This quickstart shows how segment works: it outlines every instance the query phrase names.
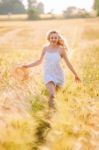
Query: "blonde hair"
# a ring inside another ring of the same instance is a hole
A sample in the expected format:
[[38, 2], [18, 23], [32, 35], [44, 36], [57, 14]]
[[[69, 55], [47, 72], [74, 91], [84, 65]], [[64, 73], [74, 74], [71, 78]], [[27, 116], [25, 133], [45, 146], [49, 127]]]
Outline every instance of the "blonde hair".
[[50, 31], [47, 33], [47, 39], [49, 42], [51, 34], [55, 34], [54, 33], [58, 35], [58, 43], [57, 44], [61, 46], [63, 46], [61, 47], [67, 50], [69, 49], [68, 46], [68, 45], [66, 41], [62, 35], [60, 34], [58, 34], [60, 33], [54, 30]]

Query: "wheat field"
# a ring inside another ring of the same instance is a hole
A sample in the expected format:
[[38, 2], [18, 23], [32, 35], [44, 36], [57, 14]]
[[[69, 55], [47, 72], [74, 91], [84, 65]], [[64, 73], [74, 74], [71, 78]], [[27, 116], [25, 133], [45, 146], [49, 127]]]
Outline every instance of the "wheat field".
[[[99, 23], [99, 18], [94, 18], [92, 19], [71, 19], [67, 20], [33, 21], [0, 21], [0, 150], [99, 150], [99, 82]], [[81, 79], [81, 83], [75, 83], [73, 74], [71, 72], [63, 61], [61, 63], [64, 69], [65, 79], [65, 86], [60, 91], [56, 93], [55, 98], [55, 102], [57, 109], [57, 111], [51, 115], [50, 119], [48, 119], [48, 93], [45, 86], [43, 82], [42, 69], [42, 64], [39, 66], [25, 70], [20, 69], [20, 66], [34, 61], [39, 57], [43, 47], [47, 42], [46, 37], [46, 33], [53, 29], [59, 31], [67, 40], [70, 47], [68, 54], [70, 61], [79, 75]]]

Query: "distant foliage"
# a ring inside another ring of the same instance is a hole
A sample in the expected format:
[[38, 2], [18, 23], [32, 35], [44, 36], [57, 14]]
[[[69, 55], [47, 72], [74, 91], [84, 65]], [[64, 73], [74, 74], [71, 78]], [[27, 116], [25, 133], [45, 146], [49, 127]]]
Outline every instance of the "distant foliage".
[[33, 20], [41, 19], [40, 18], [40, 14], [43, 14], [44, 12], [44, 7], [43, 3], [39, 2], [39, 3], [35, 0], [28, 0], [28, 10], [27, 11], [28, 15], [28, 19]]
[[0, 3], [0, 14], [4, 14], [5, 15], [10, 13], [13, 14], [21, 14], [26, 13], [26, 11], [23, 4], [22, 5], [21, 1], [17, 0], [2, 0]]
[[95, 11], [96, 9], [97, 15], [98, 17], [99, 15], [99, 0], [94, 0], [94, 4], [93, 7]]
[[39, 11], [35, 8], [31, 8], [33, 9], [29, 9], [28, 12], [28, 19], [31, 20], [36, 20], [40, 19], [39, 15]]
[[66, 18], [84, 18], [89, 17], [89, 13], [84, 9], [80, 9], [75, 7], [68, 7], [67, 9], [63, 11], [63, 17]]

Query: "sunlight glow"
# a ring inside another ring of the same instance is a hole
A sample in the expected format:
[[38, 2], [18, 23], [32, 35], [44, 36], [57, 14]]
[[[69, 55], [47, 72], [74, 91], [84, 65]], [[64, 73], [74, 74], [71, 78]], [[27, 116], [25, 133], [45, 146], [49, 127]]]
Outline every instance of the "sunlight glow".
[[[84, 8], [88, 11], [91, 11], [92, 10], [93, 2], [95, 0], [86, 0], [88, 1], [84, 0], [83, 1], [77, 0], [60, 0], [62, 1], [55, 0], [51, 1], [53, 0], [38, 0], [39, 2], [43, 2], [45, 9], [45, 13], [50, 12], [48, 11], [53, 11], [55, 13], [61, 13], [64, 9], [65, 11], [67, 7], [74, 6], [80, 8]], [[26, 7], [27, 5], [27, 0], [23, 0], [23, 1], [25, 5]]]

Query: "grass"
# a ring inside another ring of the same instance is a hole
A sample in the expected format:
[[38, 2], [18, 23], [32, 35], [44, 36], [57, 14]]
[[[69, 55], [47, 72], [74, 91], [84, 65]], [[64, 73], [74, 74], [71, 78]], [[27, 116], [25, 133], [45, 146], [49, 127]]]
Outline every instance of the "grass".
[[[62, 150], [76, 150], [80, 149], [85, 150], [95, 150], [99, 149], [99, 125], [99, 101], [98, 103], [99, 96], [99, 71], [98, 66], [99, 62], [98, 57], [99, 59], [98, 31], [98, 24], [99, 20], [93, 19], [79, 19], [77, 20], [65, 20], [40, 21], [26, 22], [24, 23], [20, 21], [16, 25], [16, 22], [11, 22], [1, 21], [0, 40], [1, 43], [0, 48], [0, 150], [46, 150], [60, 150], [60, 146]], [[40, 56], [41, 50], [46, 40], [45, 38], [46, 32], [51, 29], [55, 29], [62, 33], [66, 37], [71, 49], [68, 53], [69, 58], [71, 62], [81, 78], [82, 82], [78, 84], [74, 82], [74, 78], [71, 73], [63, 62], [62, 63], [66, 77], [65, 84], [64, 88], [57, 92], [55, 98], [55, 102], [57, 110], [55, 114], [50, 114], [52, 115], [48, 120], [48, 94], [43, 82], [42, 70], [42, 66], [35, 67], [28, 70], [20, 70], [16, 74], [16, 68], [22, 64], [26, 64], [34, 60]], [[13, 29], [14, 32], [8, 32], [8, 28]], [[7, 30], [1, 30], [3, 26]], [[91, 28], [87, 27], [91, 26]]]
[[27, 15], [23, 14], [19, 15], [0, 15], [0, 20], [3, 21], [8, 21], [6, 20], [11, 21], [21, 20], [22, 21], [23, 20], [24, 22], [27, 18]]
[[[89, 39], [87, 40], [92, 40], [99, 39], [99, 31], [98, 27], [94, 28], [89, 28], [85, 29], [84, 38]], [[90, 33], [90, 31], [91, 31], [91, 32]]]
[[[11, 14], [13, 15], [0, 15], [0, 20], [3, 21], [27, 21], [28, 17], [28, 15], [27, 14], [23, 14], [15, 15]], [[61, 15], [57, 15], [53, 14], [55, 15], [51, 14], [41, 14], [40, 17], [40, 19], [45, 20], [59, 19], [63, 19], [63, 16]]]

